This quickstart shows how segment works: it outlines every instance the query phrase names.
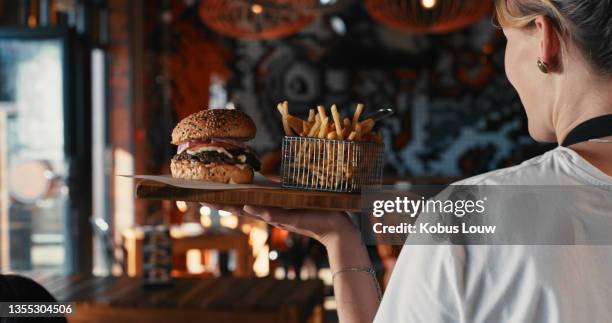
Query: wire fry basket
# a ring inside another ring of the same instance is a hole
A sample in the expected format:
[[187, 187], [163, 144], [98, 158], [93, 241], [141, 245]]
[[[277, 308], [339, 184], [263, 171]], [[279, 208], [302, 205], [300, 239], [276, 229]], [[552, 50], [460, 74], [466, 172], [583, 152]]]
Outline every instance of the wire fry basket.
[[335, 192], [359, 192], [362, 186], [369, 185], [381, 185], [382, 180], [384, 144], [369, 142], [362, 142], [302, 137], [291, 137], [285, 136], [283, 139], [281, 173], [282, 187]]

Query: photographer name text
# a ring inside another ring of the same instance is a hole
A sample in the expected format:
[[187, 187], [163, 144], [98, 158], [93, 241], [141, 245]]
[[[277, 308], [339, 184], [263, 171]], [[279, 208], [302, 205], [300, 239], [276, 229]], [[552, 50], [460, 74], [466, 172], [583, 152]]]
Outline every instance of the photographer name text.
[[424, 223], [413, 224], [403, 223], [399, 225], [385, 225], [381, 223], [375, 223], [373, 226], [374, 233], [381, 234], [413, 234], [417, 233], [422, 234], [456, 234], [460, 233], [467, 234], [494, 234], [496, 229], [496, 225], [470, 225], [463, 223], [460, 225], [443, 225], [439, 223], [436, 224]]

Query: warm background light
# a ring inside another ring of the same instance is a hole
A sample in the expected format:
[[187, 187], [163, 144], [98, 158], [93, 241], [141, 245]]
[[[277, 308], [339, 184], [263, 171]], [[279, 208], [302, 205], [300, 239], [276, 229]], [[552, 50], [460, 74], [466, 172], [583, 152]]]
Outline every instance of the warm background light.
[[231, 216], [234, 215], [230, 212], [222, 210], [219, 210], [218, 212], [221, 217]]
[[421, 3], [423, 7], [429, 9], [433, 8], [436, 4], [436, 0], [422, 0]]
[[251, 7], [251, 11], [255, 14], [261, 14], [263, 11], [263, 7], [261, 5], [257, 4], [253, 4]]
[[186, 265], [187, 269], [190, 274], [200, 274], [204, 272], [205, 270], [204, 266], [202, 264], [202, 251], [198, 249], [191, 249], [187, 251], [186, 256]]
[[201, 206], [199, 211], [200, 215], [200, 221], [201, 225], [205, 228], [208, 228], [212, 226], [211, 210], [209, 207], [205, 206]]
[[231, 229], [235, 229], [239, 226], [239, 221], [238, 217], [230, 213], [228, 214], [230, 215], [226, 215], [219, 218], [220, 225], [227, 228]]
[[180, 212], [186, 212], [188, 209], [187, 203], [183, 201], [177, 201], [176, 204], [177, 207]]
[[431, 33], [442, 34], [455, 31], [464, 28], [473, 24], [492, 12], [493, 6], [493, 1], [471, 0], [462, 0], [460, 1], [450, 0], [365, 0], [366, 9], [373, 19], [386, 26], [400, 31], [414, 33]]
[[249, 237], [249, 243], [251, 244], [253, 252], [255, 259], [253, 266], [253, 270], [258, 277], [263, 277], [268, 275], [270, 270], [269, 265], [269, 247], [267, 244], [268, 237], [268, 233], [267, 229], [265, 225], [261, 226], [262, 227], [256, 226], [251, 227], [251, 231]]
[[201, 215], [200, 219], [200, 223], [204, 228], [208, 228], [212, 226], [212, 220], [210, 216], [211, 215]]
[[295, 9], [287, 10], [279, 7], [288, 7], [295, 3], [302, 3], [302, 0], [296, 1], [292, 0], [272, 1], [280, 6], [270, 6], [266, 5], [269, 1], [258, 3], [253, 3], [249, 1], [223, 0], [200, 0], [199, 13], [202, 22], [215, 31], [228, 36], [247, 39], [275, 39], [287, 36], [296, 33], [311, 23], [316, 17], [312, 11]]
[[211, 209], [209, 207], [205, 206], [201, 206], [200, 209], [200, 215], [203, 216], [210, 216], [211, 214]]

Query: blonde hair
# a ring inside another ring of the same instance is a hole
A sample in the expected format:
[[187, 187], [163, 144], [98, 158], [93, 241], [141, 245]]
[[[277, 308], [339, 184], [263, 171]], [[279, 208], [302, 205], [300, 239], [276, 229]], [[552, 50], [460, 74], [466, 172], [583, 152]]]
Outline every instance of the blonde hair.
[[521, 28], [526, 26], [533, 22], [536, 17], [543, 15], [553, 19], [560, 30], [567, 31], [569, 24], [565, 19], [563, 15], [551, 0], [496, 0], [496, 14], [500, 25], [505, 26]]
[[496, 19], [501, 27], [525, 28], [530, 26], [538, 16], [545, 16], [552, 20], [564, 52], [567, 50], [567, 41], [572, 40], [591, 64], [595, 70], [606, 76], [612, 76], [612, 0], [496, 0]]

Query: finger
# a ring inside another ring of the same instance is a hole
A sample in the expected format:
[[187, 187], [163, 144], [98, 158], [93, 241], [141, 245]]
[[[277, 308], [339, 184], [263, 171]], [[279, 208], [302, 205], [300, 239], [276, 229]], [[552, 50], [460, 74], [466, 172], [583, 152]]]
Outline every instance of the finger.
[[238, 214], [239, 216], [256, 220], [261, 221], [263, 220], [261, 218], [257, 216], [247, 212], [241, 209]]
[[246, 211], [253, 214], [262, 214], [266, 213], [275, 215], [286, 214], [287, 211], [285, 209], [274, 207], [265, 207], [250, 205], [246, 205], [242, 208]]
[[289, 211], [281, 208], [267, 207], [260, 207], [248, 205], [242, 209], [259, 217], [263, 220], [275, 226], [282, 225], [287, 228], [295, 228], [298, 222], [301, 217], [300, 211], [293, 210]]
[[243, 212], [249, 214], [250, 214], [256, 217], [260, 220], [262, 220], [266, 222], [270, 222], [270, 218], [269, 213], [261, 208], [248, 205], [243, 206]]
[[276, 223], [272, 221], [272, 219], [268, 213], [267, 212], [253, 213], [252, 214], [253, 210], [250, 210], [251, 212], [248, 211], [243, 208], [240, 212], [240, 215], [243, 216], [259, 221], [263, 221], [271, 225], [276, 226]]
[[243, 208], [244, 211], [259, 217], [265, 221], [269, 222], [271, 221], [278, 222], [278, 217], [285, 211], [282, 209], [270, 207], [262, 207], [250, 205], [245, 205]]

